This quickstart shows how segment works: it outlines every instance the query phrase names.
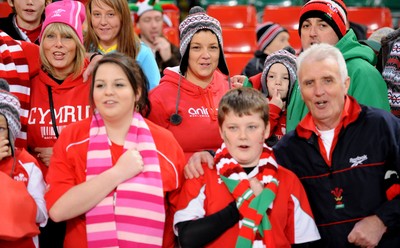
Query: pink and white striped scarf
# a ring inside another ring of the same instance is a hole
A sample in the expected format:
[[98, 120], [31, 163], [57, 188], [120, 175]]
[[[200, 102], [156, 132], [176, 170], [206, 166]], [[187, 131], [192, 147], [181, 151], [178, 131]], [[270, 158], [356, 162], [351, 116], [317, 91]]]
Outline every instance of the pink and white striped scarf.
[[[147, 125], [141, 115], [135, 112], [133, 118], [131, 125], [124, 144], [124, 151], [130, 148], [136, 148], [140, 153], [143, 158], [144, 166], [143, 172], [119, 185], [118, 187], [86, 214], [86, 224], [88, 247], [161, 247], [165, 220], [165, 213], [162, 183], [159, 162], [156, 149], [153, 138]], [[103, 120], [98, 112], [92, 118], [90, 130], [90, 138], [87, 159], [87, 172], [86, 181], [112, 167], [112, 160], [111, 156], [110, 145]]]

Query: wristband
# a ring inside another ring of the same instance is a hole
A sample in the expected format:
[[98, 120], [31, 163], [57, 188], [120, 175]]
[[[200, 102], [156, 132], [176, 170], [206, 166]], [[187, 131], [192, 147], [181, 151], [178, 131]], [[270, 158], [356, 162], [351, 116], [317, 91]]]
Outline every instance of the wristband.
[[103, 55], [100, 53], [97, 52], [93, 53], [90, 57], [89, 62], [91, 62], [94, 57], [98, 55]]

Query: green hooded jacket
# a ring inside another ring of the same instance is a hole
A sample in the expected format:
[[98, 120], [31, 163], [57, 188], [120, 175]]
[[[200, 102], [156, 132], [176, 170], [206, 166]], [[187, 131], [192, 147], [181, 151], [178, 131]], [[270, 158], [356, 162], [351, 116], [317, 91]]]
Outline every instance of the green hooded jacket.
[[[352, 96], [361, 104], [378, 108], [390, 111], [387, 86], [381, 75], [375, 66], [377, 59], [372, 49], [359, 43], [353, 30], [350, 29], [343, 38], [339, 40], [335, 46], [341, 51], [345, 59], [350, 79], [350, 86], [347, 94]], [[303, 117], [308, 113], [308, 109], [302, 99], [299, 87], [298, 86], [298, 82], [296, 80], [292, 93], [290, 103], [287, 110], [287, 132], [294, 130]]]

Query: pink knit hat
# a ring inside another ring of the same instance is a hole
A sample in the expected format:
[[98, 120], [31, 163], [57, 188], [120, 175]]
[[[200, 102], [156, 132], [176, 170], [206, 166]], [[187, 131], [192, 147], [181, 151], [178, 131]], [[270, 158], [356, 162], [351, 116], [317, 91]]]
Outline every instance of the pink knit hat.
[[45, 19], [43, 23], [40, 35], [40, 41], [42, 38], [42, 36], [47, 26], [52, 23], [63, 23], [68, 25], [73, 28], [82, 43], [83, 43], [82, 23], [84, 22], [86, 18], [85, 9], [84, 5], [78, 1], [66, 0], [54, 2], [48, 5], [45, 9]]

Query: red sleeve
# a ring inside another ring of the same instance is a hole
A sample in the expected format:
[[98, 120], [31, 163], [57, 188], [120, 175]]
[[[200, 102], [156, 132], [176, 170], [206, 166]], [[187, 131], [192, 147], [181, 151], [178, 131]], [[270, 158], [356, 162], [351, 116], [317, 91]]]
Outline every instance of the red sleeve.
[[254, 89], [261, 90], [262, 90], [261, 81], [261, 79], [262, 73], [259, 73], [249, 78], [249, 80], [252, 84]]
[[269, 103], [269, 113], [270, 131], [270, 136], [275, 133], [277, 127], [279, 123], [281, 116], [282, 109], [281, 109], [277, 106], [273, 104]]
[[[77, 128], [81, 128], [86, 130], [84, 125], [76, 126], [80, 123], [74, 123], [64, 129], [53, 148], [53, 154], [50, 163], [49, 169], [46, 178], [48, 185], [48, 190], [46, 193], [45, 198], [48, 211], [53, 205], [63, 194], [76, 185], [80, 184], [86, 180], [86, 176], [85, 172], [86, 168], [86, 155], [88, 142], [79, 142], [84, 139], [76, 139], [71, 133], [71, 127]], [[75, 143], [71, 143], [73, 139]]]
[[[162, 87], [156, 87], [156, 88], [152, 90], [149, 94], [149, 99], [151, 103], [151, 110], [148, 119], [160, 126], [165, 127], [163, 128], [168, 128], [170, 124], [169, 119], [170, 117], [167, 110], [167, 106], [164, 106], [163, 101], [159, 99], [159, 95], [164, 95], [161, 89], [165, 89]], [[161, 79], [160, 83], [161, 85], [162, 81]], [[172, 103], [170, 104], [176, 104], [174, 103], [176, 102]]]
[[32, 78], [38, 74], [40, 69], [40, 65], [39, 58], [40, 57], [39, 52], [39, 46], [33, 43], [22, 41], [21, 42], [21, 46], [25, 54], [27, 61], [29, 69], [30, 78]]

